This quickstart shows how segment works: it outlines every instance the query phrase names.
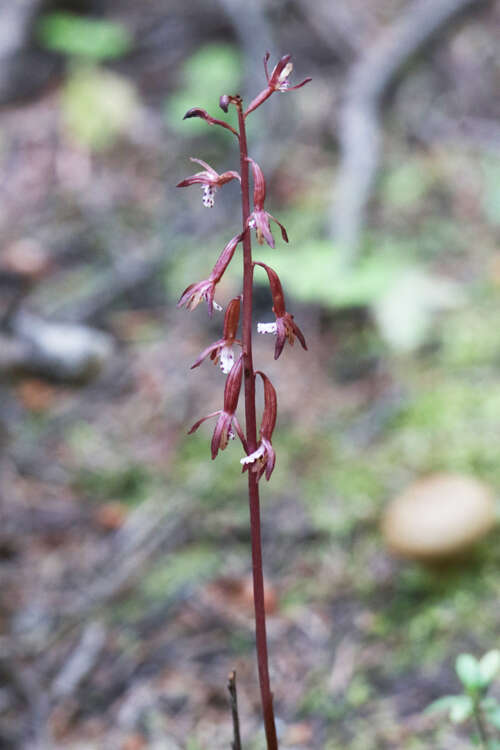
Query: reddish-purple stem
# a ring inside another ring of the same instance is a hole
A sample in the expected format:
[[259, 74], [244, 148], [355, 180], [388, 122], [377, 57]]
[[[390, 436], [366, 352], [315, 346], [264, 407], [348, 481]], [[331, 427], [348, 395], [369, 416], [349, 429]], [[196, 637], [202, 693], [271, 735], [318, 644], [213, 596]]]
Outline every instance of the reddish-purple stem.
[[[244, 278], [243, 283], [243, 313], [242, 332], [244, 364], [246, 436], [249, 454], [256, 450], [257, 444], [256, 410], [255, 405], [255, 377], [252, 354], [252, 313], [253, 269], [250, 231], [246, 225], [250, 213], [249, 184], [249, 169], [245, 123], [241, 100], [237, 103], [239, 130], [241, 190], [242, 201]], [[259, 494], [257, 473], [253, 471], [248, 471], [248, 479], [251, 537], [257, 658], [263, 715], [268, 750], [277, 750], [278, 746], [269, 676], [265, 615]]]

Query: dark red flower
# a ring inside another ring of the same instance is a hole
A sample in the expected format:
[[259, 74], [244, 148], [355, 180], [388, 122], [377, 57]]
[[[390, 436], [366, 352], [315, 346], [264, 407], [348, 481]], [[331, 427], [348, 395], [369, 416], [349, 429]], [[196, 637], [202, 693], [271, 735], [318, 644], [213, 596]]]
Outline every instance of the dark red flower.
[[283, 240], [288, 242], [288, 238], [287, 233], [283, 225], [273, 216], [264, 210], [264, 204], [266, 193], [265, 179], [261, 169], [257, 163], [252, 159], [248, 157], [247, 161], [251, 164], [252, 168], [254, 185], [253, 210], [248, 219], [247, 225], [251, 229], [255, 229], [258, 243], [263, 245], [264, 239], [270, 247], [275, 248], [275, 242], [270, 229], [270, 220], [272, 220], [280, 227]]
[[221, 311], [223, 308], [214, 301], [215, 289], [216, 284], [212, 279], [207, 279], [192, 284], [187, 287], [182, 294], [176, 306], [181, 308], [184, 304], [187, 310], [192, 312], [204, 298], [207, 302], [209, 315], [212, 315], [214, 309]]
[[242, 430], [237, 419], [235, 412], [237, 407], [242, 380], [243, 368], [243, 354], [239, 358], [233, 366], [226, 380], [224, 394], [224, 408], [207, 415], [195, 423], [190, 430], [188, 434], [195, 432], [201, 424], [211, 417], [218, 416], [211, 443], [211, 454], [213, 460], [217, 455], [219, 450], [224, 450], [227, 446], [230, 439], [234, 439], [235, 435], [233, 428], [243, 444], [245, 451], [247, 451], [247, 444]]
[[292, 346], [297, 336], [303, 348], [307, 350], [305, 339], [300, 329], [294, 321], [293, 315], [289, 314], [286, 310], [283, 290], [278, 276], [275, 271], [265, 264], [257, 261], [254, 265], [259, 265], [265, 269], [267, 273], [273, 299], [273, 311], [276, 317], [276, 321], [271, 323], [258, 323], [257, 327], [258, 333], [274, 333], [277, 337], [274, 358], [277, 359], [283, 350], [286, 339]]
[[205, 170], [197, 173], [183, 180], [177, 184], [177, 187], [186, 187], [195, 184], [201, 184], [203, 187], [203, 196], [202, 200], [205, 207], [213, 207], [215, 200], [215, 193], [218, 188], [234, 179], [241, 181], [240, 175], [236, 172], [231, 170], [220, 174], [215, 171], [212, 167], [202, 160], [191, 157], [190, 160], [203, 166]]
[[269, 379], [264, 373], [258, 370], [255, 374], [261, 376], [264, 387], [264, 408], [260, 430], [260, 438], [259, 443], [255, 451], [240, 460], [244, 472], [248, 469], [257, 472], [258, 480], [265, 473], [266, 479], [269, 480], [274, 469], [276, 458], [271, 441], [276, 422], [277, 412], [277, 398], [276, 391]]
[[271, 75], [269, 75], [267, 64], [271, 54], [267, 51], [264, 60], [264, 66], [267, 82], [267, 86], [250, 104], [245, 113], [246, 116], [260, 105], [276, 91], [281, 92], [285, 92], [297, 89], [303, 86], [312, 80], [309, 76], [296, 86], [290, 86], [289, 77], [293, 69], [293, 65], [290, 61], [292, 55], [286, 55], [281, 58], [272, 71]]
[[226, 374], [230, 372], [234, 364], [234, 344], [241, 345], [241, 341], [235, 338], [239, 322], [241, 299], [241, 294], [230, 301], [227, 307], [224, 320], [223, 337], [213, 344], [205, 349], [191, 367], [191, 369], [198, 367], [209, 354], [211, 360], [216, 364], [220, 357], [220, 365], [222, 372]]
[[177, 307], [185, 306], [190, 311], [196, 308], [203, 298], [207, 301], [209, 315], [211, 316], [214, 308], [221, 311], [223, 308], [214, 301], [215, 287], [222, 277], [232, 258], [237, 245], [242, 240], [242, 233], [232, 238], [222, 251], [216, 263], [213, 268], [209, 278], [192, 284], [187, 287], [182, 294], [177, 304]]

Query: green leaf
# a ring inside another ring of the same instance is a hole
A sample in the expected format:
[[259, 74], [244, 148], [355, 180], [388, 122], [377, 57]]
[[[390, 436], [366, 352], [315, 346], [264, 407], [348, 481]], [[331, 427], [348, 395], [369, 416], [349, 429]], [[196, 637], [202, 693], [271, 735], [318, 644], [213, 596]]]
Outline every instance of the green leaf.
[[50, 50], [69, 55], [83, 57], [94, 60], [102, 60], [120, 57], [130, 49], [131, 43], [131, 36], [128, 30], [119, 22], [100, 19], [92, 19], [68, 12], [55, 12], [44, 15], [38, 26], [38, 37], [43, 46]]
[[495, 649], [488, 652], [479, 660], [479, 668], [482, 684], [485, 687], [491, 684], [491, 683], [496, 676], [500, 668], [500, 650]]
[[465, 697], [461, 695], [446, 695], [434, 701], [425, 708], [423, 713], [427, 715], [437, 713], [443, 711], [449, 711], [457, 701]]
[[482, 700], [480, 704], [483, 711], [488, 711], [496, 709], [499, 705], [497, 700], [493, 697], [492, 696], [488, 696]]
[[495, 728], [500, 729], [500, 706], [498, 706], [494, 709], [485, 711], [484, 713], [488, 722], [494, 726]]
[[450, 709], [449, 718], [454, 723], [461, 723], [470, 717], [473, 711], [473, 703], [470, 696], [462, 695], [457, 697]]
[[479, 664], [476, 658], [470, 654], [460, 654], [457, 658], [455, 667], [459, 678], [464, 686], [469, 690], [473, 691], [482, 686], [482, 682]]

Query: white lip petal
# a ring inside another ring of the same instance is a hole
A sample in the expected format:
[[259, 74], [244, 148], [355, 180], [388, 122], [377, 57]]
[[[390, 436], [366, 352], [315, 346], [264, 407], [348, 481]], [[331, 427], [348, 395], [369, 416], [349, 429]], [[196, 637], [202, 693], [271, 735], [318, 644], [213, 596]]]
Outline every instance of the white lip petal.
[[228, 346], [224, 346], [220, 352], [220, 365], [221, 369], [224, 374], [228, 374], [232, 368], [234, 363], [234, 353], [232, 347]]
[[213, 305], [214, 309], [218, 311], [222, 311], [223, 310], [222, 306], [220, 306], [217, 302], [213, 301]]
[[213, 207], [215, 202], [215, 195], [216, 187], [209, 185], [203, 185], [203, 195], [202, 202], [205, 207]]
[[264, 334], [268, 333], [275, 334], [277, 333], [277, 326], [276, 322], [266, 323], [260, 323], [260, 321], [257, 325], [257, 329], [258, 333]]
[[239, 460], [242, 465], [251, 464], [263, 456], [265, 452], [265, 447], [261, 444], [253, 453]]

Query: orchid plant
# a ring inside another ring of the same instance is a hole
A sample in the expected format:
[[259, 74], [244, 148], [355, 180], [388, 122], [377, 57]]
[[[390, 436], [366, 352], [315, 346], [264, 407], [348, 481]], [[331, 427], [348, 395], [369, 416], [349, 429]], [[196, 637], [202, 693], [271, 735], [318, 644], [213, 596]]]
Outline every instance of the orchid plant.
[[[272, 296], [275, 321], [257, 324], [257, 332], [276, 334], [274, 358], [278, 359], [287, 341], [293, 346], [296, 337], [303, 348], [307, 349], [304, 336], [285, 306], [284, 293], [277, 273], [266, 264], [253, 261], [251, 235], [254, 230], [258, 243], [276, 247], [270, 226], [271, 220], [279, 227], [284, 241], [289, 242], [286, 230], [280, 222], [265, 210], [266, 184], [261, 167], [248, 155], [245, 119], [275, 92], [285, 92], [302, 87], [312, 79], [307, 78], [295, 86], [290, 86], [289, 77], [293, 69], [290, 55], [283, 56], [269, 75], [268, 64], [270, 53], [265, 53], [264, 64], [267, 85], [244, 110], [241, 96], [222, 95], [219, 104], [226, 114], [232, 105], [237, 109], [238, 131], [225, 121], [211, 116], [204, 110], [196, 107], [189, 110], [183, 119], [196, 117], [229, 130], [239, 140], [240, 172], [228, 171], [221, 174], [200, 159], [190, 159], [204, 169], [181, 181], [177, 187], [200, 185], [203, 191], [203, 205], [210, 208], [214, 206], [216, 191], [228, 182], [237, 179], [241, 185], [242, 231], [234, 236], [223, 249], [208, 278], [188, 286], [181, 296], [177, 306], [193, 310], [205, 299], [209, 315], [224, 308], [215, 301], [216, 289], [240, 244], [243, 250], [243, 292], [228, 303], [225, 312], [222, 337], [203, 351], [191, 367], [196, 368], [208, 357], [215, 363], [219, 362], [221, 370], [226, 376], [222, 409], [202, 417], [191, 427], [190, 434], [209, 418], [217, 417], [211, 444], [212, 460], [237, 436], [245, 453], [241, 459], [242, 471], [248, 473], [248, 493], [249, 497], [257, 658], [263, 717], [268, 750], [275, 750], [278, 746], [268, 665], [260, 520], [259, 479], [270, 480], [276, 461], [272, 438], [277, 416], [277, 396], [275, 388], [265, 373], [254, 369], [252, 350], [253, 278], [255, 267], [260, 266], [266, 271]], [[258, 438], [255, 394], [257, 375], [262, 380], [264, 394], [264, 405]], [[242, 383], [244, 390], [245, 414], [245, 432], [241, 427], [236, 414]], [[250, 207], [249, 172], [251, 166], [253, 181], [253, 211]], [[236, 338], [242, 312], [241, 338]]]

